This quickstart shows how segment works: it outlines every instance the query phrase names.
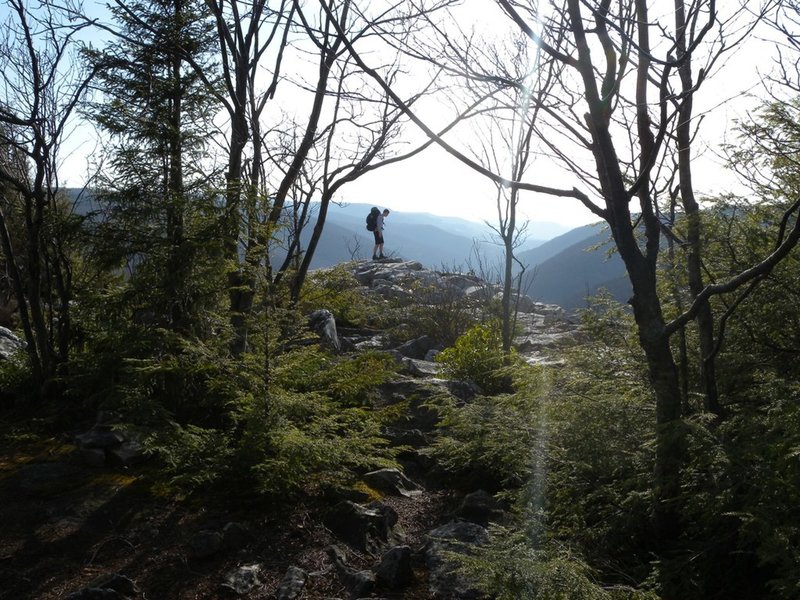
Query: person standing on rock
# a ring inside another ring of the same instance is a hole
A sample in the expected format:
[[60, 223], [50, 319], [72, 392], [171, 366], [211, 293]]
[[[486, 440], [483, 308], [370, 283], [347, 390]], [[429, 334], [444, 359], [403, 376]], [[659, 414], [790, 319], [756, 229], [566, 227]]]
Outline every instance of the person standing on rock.
[[384, 209], [382, 213], [378, 214], [374, 231], [375, 247], [374, 245], [372, 260], [384, 259], [383, 247], [384, 243], [383, 231], [384, 229], [384, 220], [390, 213], [389, 209]]

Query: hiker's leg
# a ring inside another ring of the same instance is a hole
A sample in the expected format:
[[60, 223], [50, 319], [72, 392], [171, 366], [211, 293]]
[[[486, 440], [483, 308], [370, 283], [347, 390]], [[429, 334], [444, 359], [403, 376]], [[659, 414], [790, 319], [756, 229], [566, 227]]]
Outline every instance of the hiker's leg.
[[372, 259], [377, 261], [378, 257], [379, 250], [383, 242], [382, 236], [380, 230], [376, 230], [373, 232], [374, 236], [375, 246], [374, 244]]

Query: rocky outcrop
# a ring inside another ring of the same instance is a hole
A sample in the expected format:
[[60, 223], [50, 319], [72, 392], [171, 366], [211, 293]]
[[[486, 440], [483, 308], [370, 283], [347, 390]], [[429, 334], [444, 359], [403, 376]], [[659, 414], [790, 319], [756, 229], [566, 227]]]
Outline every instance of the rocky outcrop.
[[578, 320], [574, 317], [565, 314], [560, 307], [553, 305], [544, 305], [536, 303], [534, 312], [518, 314], [517, 323], [521, 331], [514, 340], [515, 347], [529, 364], [555, 364], [559, 362], [557, 358], [553, 358], [554, 350], [578, 343], [581, 339]]
[[[460, 299], [478, 306], [497, 301], [502, 291], [500, 286], [485, 282], [471, 274], [437, 272], [426, 269], [418, 262], [399, 259], [387, 259], [383, 261], [355, 261], [351, 267], [352, 274], [364, 288], [364, 293], [378, 295], [385, 299], [399, 300], [411, 303], [433, 305], [446, 301], [452, 302]], [[436, 377], [440, 366], [432, 360], [442, 347], [434, 336], [424, 336], [407, 341], [398, 346], [390, 347], [383, 332], [364, 329], [342, 329], [339, 333], [333, 315], [329, 310], [321, 309], [308, 316], [309, 327], [319, 335], [323, 345], [337, 352], [343, 351], [374, 349], [391, 351], [407, 373], [420, 378]], [[514, 340], [515, 348], [530, 364], [553, 364], [559, 362], [551, 356], [553, 350], [580, 340], [577, 319], [558, 306], [540, 303], [525, 295], [518, 297], [516, 323], [520, 332]]]
[[[470, 302], [485, 303], [497, 300], [502, 291], [500, 286], [486, 282], [472, 274], [437, 272], [425, 268], [418, 262], [399, 259], [380, 261], [357, 261], [352, 264], [351, 272], [367, 293], [375, 294], [387, 299], [399, 299], [420, 304], [435, 304], [444, 300], [463, 299]], [[538, 302], [523, 293], [517, 301], [517, 324], [521, 331], [514, 341], [517, 350], [532, 364], [551, 364], [556, 362], [550, 355], [550, 351], [579, 340], [577, 319], [557, 306]], [[409, 341], [395, 348], [387, 348], [376, 332], [374, 337], [361, 337], [352, 340], [355, 348], [375, 348], [395, 351], [407, 371], [419, 377], [429, 377], [435, 375], [437, 365], [429, 360], [439, 348], [435, 339], [427, 336]]]
[[0, 359], [5, 360], [9, 360], [18, 352], [26, 347], [26, 343], [22, 339], [17, 336], [10, 330], [4, 327], [0, 327]]

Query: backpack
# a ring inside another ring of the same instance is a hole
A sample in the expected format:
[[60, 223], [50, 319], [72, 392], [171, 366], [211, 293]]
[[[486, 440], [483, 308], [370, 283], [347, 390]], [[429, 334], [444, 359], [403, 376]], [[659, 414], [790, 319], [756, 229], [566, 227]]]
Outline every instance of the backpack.
[[380, 213], [380, 211], [377, 207], [373, 207], [370, 212], [366, 218], [366, 229], [369, 231], [375, 231], [377, 224], [377, 218]]

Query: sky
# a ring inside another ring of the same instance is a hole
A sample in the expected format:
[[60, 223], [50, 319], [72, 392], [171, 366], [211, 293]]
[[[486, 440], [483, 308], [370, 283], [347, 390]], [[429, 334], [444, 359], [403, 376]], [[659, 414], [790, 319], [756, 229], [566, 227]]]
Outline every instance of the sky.
[[[439, 215], [456, 216], [475, 221], [496, 221], [495, 186], [489, 180], [473, 171], [436, 146], [407, 161], [379, 169], [344, 187], [337, 200], [346, 202], [374, 204], [394, 211], [427, 212]], [[698, 95], [696, 114], [705, 114], [697, 146], [699, 151], [694, 164], [696, 188], [701, 194], [737, 190], [739, 186], [731, 174], [723, 168], [716, 148], [719, 142], [731, 139], [733, 121], [742, 117], [758, 103], [756, 96], [764, 94], [760, 84], [762, 71], [770, 68], [775, 43], [754, 39], [729, 57], [728, 61]], [[577, 226], [598, 221], [597, 217], [575, 200], [522, 193], [519, 210], [523, 220], [558, 223], [567, 226]], [[79, 127], [67, 146], [63, 182], [67, 186], [81, 186], [87, 172], [87, 157], [95, 148], [94, 136], [87, 127]], [[473, 25], [478, 36], [492, 36], [506, 26], [506, 19], [495, 5], [479, 0], [467, 0], [463, 5], [459, 23], [466, 29]], [[572, 176], [560, 171], [547, 161], [536, 162], [524, 180], [556, 187], [585, 187]]]

